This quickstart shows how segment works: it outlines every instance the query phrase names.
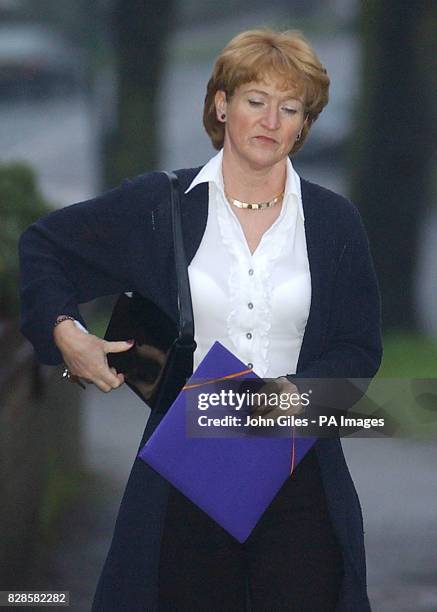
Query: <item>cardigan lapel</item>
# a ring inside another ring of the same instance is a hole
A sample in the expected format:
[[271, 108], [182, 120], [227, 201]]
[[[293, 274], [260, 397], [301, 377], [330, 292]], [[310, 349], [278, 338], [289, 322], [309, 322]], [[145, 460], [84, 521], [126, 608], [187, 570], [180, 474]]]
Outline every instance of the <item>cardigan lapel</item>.
[[[312, 183], [301, 178], [301, 188], [305, 222], [305, 232], [311, 279], [311, 298], [310, 309], [297, 366], [297, 372], [301, 372], [310, 362], [318, 357], [323, 350], [324, 334], [326, 327], [326, 316], [328, 305], [326, 301], [329, 294], [329, 286], [333, 281], [332, 271], [330, 263], [333, 259], [330, 252], [330, 244], [327, 238], [326, 218], [323, 213], [323, 202], [319, 197]], [[325, 225], [322, 223], [325, 217]]]
[[181, 217], [183, 229], [184, 243], [187, 261], [187, 265], [190, 264], [199, 247], [206, 228], [208, 213], [208, 183], [200, 183], [186, 194], [184, 192], [201, 169], [201, 167], [197, 168], [176, 171], [180, 183], [181, 209]]

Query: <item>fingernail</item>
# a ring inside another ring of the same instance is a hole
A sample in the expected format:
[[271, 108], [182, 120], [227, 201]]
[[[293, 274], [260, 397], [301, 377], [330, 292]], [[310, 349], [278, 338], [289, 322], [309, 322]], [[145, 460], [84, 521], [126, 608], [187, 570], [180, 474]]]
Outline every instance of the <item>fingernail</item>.
[[130, 344], [134, 344], [135, 343], [135, 339], [130, 339], [126, 341], [126, 342]]

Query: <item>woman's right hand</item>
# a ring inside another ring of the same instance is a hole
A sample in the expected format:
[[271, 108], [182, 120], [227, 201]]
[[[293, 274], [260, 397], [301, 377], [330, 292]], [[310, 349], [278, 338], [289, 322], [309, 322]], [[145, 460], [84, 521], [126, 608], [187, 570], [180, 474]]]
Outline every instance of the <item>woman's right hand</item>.
[[117, 372], [115, 368], [110, 367], [107, 360], [107, 354], [126, 351], [133, 347], [133, 341], [107, 341], [96, 336], [85, 332], [79, 329], [72, 320], [65, 320], [58, 324], [53, 331], [55, 344], [62, 354], [64, 362], [71, 375], [84, 379], [87, 383], [94, 383], [101, 391], [108, 392], [124, 384], [124, 375]]

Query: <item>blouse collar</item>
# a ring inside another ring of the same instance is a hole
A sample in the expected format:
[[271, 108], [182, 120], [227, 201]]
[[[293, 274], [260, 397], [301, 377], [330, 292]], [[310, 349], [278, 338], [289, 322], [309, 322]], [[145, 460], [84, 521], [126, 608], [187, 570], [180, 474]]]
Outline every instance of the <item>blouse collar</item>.
[[[224, 188], [222, 170], [223, 148], [204, 165], [184, 193], [186, 194], [199, 184], [209, 182], [214, 183], [224, 196]], [[298, 205], [298, 211], [303, 221], [304, 216], [301, 193], [300, 177], [295, 170], [289, 157], [287, 155], [287, 172], [285, 189], [284, 194], [284, 201], [288, 201], [288, 196], [292, 195], [296, 198]]]

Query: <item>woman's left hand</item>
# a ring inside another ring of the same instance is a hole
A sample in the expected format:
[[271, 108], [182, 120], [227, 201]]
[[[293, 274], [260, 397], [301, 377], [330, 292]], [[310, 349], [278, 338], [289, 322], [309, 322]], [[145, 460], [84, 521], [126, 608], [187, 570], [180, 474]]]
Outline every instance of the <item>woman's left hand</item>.
[[261, 395], [262, 400], [266, 397], [268, 401], [261, 401], [259, 404], [253, 406], [251, 412], [251, 417], [263, 417], [276, 419], [278, 416], [289, 415], [296, 415], [305, 410], [300, 401], [300, 394], [298, 388], [285, 377], [280, 377], [265, 384], [257, 393]]

